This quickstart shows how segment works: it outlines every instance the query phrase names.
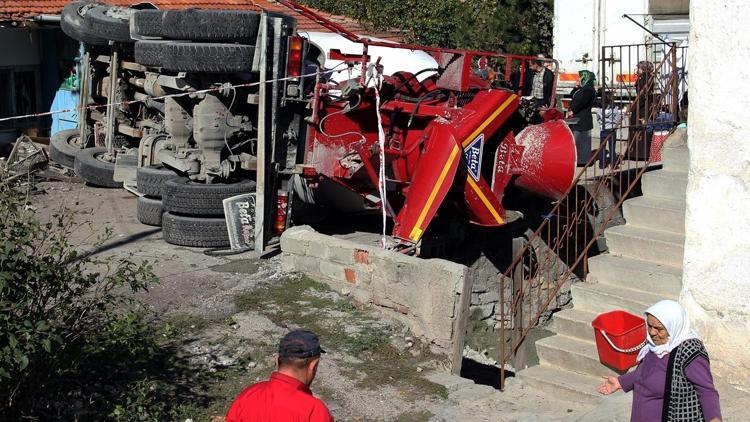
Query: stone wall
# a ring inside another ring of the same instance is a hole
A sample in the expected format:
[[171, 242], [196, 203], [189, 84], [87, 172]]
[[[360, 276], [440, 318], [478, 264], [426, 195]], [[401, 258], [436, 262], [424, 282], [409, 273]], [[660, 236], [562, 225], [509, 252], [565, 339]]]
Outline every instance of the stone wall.
[[750, 120], [747, 116], [750, 105], [750, 97], [746, 94], [750, 76], [750, 32], [745, 28], [750, 19], [750, 3], [746, 0], [724, 0], [720, 1], [692, 1], [690, 5], [691, 32], [689, 42], [689, 101], [688, 143], [690, 154], [690, 166], [687, 192], [686, 233], [682, 301], [697, 329], [703, 336], [710, 355], [714, 374], [743, 389], [750, 391], [750, 275]]
[[[287, 230], [281, 237], [282, 259], [285, 270], [301, 272], [328, 284], [335, 289], [348, 291], [356, 302], [375, 305], [404, 322], [414, 334], [432, 345], [433, 350], [447, 357], [447, 367], [458, 374], [465, 346], [478, 352], [483, 350], [490, 359], [499, 359], [499, 330], [502, 323], [507, 330], [505, 341], [509, 341], [514, 327], [512, 314], [505, 315], [505, 322], [501, 321], [500, 301], [500, 263], [481, 254], [471, 259], [468, 266], [441, 259], [424, 259], [384, 250], [377, 246], [378, 235], [367, 233], [348, 235], [343, 238], [318, 233], [308, 226], [299, 226]], [[533, 317], [542, 301], [556, 285], [555, 278], [568, 268], [557, 259], [550, 264], [542, 279], [532, 286], [534, 294], [529, 295], [523, 306], [524, 320]], [[570, 282], [578, 279], [573, 275], [558, 293], [550, 308], [540, 317], [539, 326], [546, 326], [553, 312], [568, 305], [570, 301]], [[506, 279], [504, 286], [504, 298], [507, 304], [512, 298], [512, 280]], [[537, 245], [537, 253], [546, 252], [546, 248]]]
[[405, 323], [413, 334], [432, 346], [433, 350], [447, 357], [446, 365], [453, 373], [460, 373], [466, 321], [471, 293], [471, 282], [467, 275], [469, 270], [465, 266], [441, 259], [422, 259], [382, 249], [375, 245], [347, 240], [318, 233], [308, 226], [298, 226], [288, 230], [281, 236], [282, 262], [285, 270], [302, 272], [338, 290], [346, 289], [358, 303], [368, 303], [377, 306]]
[[[502, 316], [500, 308], [500, 278], [503, 274], [492, 261], [482, 254], [469, 266], [469, 276], [472, 280], [472, 294], [470, 302], [470, 314], [479, 318], [496, 331], [499, 329]], [[544, 299], [551, 295], [550, 290], [557, 288], [558, 280], [568, 268], [564, 263], [555, 257], [548, 262], [546, 271], [539, 271], [539, 278], [531, 286], [532, 293], [528, 293], [529, 285], [525, 283], [524, 288], [527, 292], [528, 296], [523, 306], [527, 319], [533, 317], [543, 304], [539, 298]], [[556, 294], [548, 309], [540, 315], [539, 325], [543, 326], [547, 324], [554, 312], [570, 305], [571, 301], [570, 283], [580, 281], [576, 274], [571, 274]], [[504, 288], [504, 299], [507, 309], [513, 293], [513, 281], [506, 277], [503, 284]], [[546, 255], [549, 250], [538, 238], [535, 242], [535, 250], [538, 255], [553, 256]], [[505, 315], [505, 328], [510, 329], [514, 328], [511, 315]]]

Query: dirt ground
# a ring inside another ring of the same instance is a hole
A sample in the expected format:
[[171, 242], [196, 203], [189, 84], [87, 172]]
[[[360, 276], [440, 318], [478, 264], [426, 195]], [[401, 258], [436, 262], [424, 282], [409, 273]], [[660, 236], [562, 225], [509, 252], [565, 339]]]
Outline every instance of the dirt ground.
[[[163, 330], [166, 344], [176, 348], [176, 353], [187, 366], [182, 368], [196, 391], [194, 402], [182, 403], [180, 421], [206, 421], [224, 414], [234, 398], [245, 386], [267, 378], [273, 368], [273, 355], [278, 339], [291, 328], [308, 327], [318, 332], [326, 351], [312, 390], [327, 403], [337, 421], [594, 421], [629, 420], [630, 395], [621, 394], [603, 401], [599, 406], [563, 402], [530, 389], [517, 379], [510, 378], [504, 393], [486, 385], [496, 383], [497, 370], [465, 359], [464, 368], [479, 368], [471, 372], [472, 380], [452, 376], [437, 367], [434, 357], [398, 322], [369, 307], [353, 303], [346, 292], [331, 291], [327, 286], [299, 275], [281, 272], [278, 256], [260, 259], [251, 254], [220, 257], [207, 255], [200, 249], [179, 247], [165, 243], [159, 228], [142, 225], [135, 218], [135, 197], [122, 189], [101, 189], [74, 183], [41, 182], [31, 199], [41, 220], [65, 207], [76, 210], [76, 219], [82, 223], [70, 241], [100, 260], [129, 256], [134, 260], [150, 260], [160, 282], [138, 297], [147, 307], [152, 318]], [[750, 396], [718, 383], [726, 420], [741, 420]]]
[[[249, 254], [221, 257], [205, 255], [202, 250], [173, 246], [164, 242], [159, 228], [142, 225], [135, 218], [136, 197], [121, 189], [104, 189], [62, 182], [41, 182], [32, 200], [42, 220], [64, 206], [78, 211], [76, 218], [88, 222], [76, 231], [73, 242], [99, 259], [130, 256], [135, 260], [149, 259], [160, 282], [138, 298], [147, 305], [157, 322], [166, 326], [165, 336], [172, 336], [181, 356], [198, 372], [216, 375], [199, 382], [204, 400], [184, 406], [184, 420], [205, 420], [224, 414], [232, 400], [246, 385], [266, 378], [273, 369], [273, 352], [278, 339], [291, 328], [308, 327], [318, 332], [327, 351], [312, 389], [329, 406], [336, 420], [461, 421], [572, 420], [590, 409], [577, 404], [562, 403], [531, 391], [514, 379], [503, 394], [491, 387], [466, 381], [459, 389], [430, 381], [447, 375], [436, 367], [434, 358], [401, 324], [382, 315], [375, 309], [354, 304], [344, 292], [336, 292], [313, 280], [280, 271], [279, 256], [261, 259]], [[91, 246], [108, 231], [110, 238], [96, 247]]]

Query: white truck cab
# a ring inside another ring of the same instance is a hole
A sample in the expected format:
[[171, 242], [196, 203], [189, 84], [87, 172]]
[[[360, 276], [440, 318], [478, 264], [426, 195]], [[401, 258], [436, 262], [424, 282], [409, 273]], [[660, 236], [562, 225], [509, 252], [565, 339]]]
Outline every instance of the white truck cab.
[[[688, 12], [690, 0], [555, 0], [554, 9], [554, 40], [553, 57], [559, 61], [560, 69], [557, 91], [558, 96], [563, 97], [569, 94], [578, 80], [578, 70], [592, 70], [597, 76], [597, 85], [601, 84], [602, 78], [614, 73], [624, 80], [632, 79], [632, 69], [614, 72], [606, 71], [602, 75], [602, 60], [611, 58], [602, 56], [602, 46], [630, 45], [661, 42], [623, 15], [628, 16], [665, 40], [679, 44], [687, 40], [689, 28]], [[634, 63], [639, 60], [635, 57], [613, 57]]]

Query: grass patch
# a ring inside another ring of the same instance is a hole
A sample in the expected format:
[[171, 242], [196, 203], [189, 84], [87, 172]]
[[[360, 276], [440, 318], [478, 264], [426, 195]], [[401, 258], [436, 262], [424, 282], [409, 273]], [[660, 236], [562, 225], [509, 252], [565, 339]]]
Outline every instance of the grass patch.
[[332, 309], [344, 311], [353, 311], [357, 308], [350, 302], [343, 300], [336, 300], [326, 293], [334, 293], [327, 285], [305, 277], [262, 286], [250, 292], [235, 296], [235, 305], [240, 310], [262, 310], [270, 303], [285, 307], [294, 306], [299, 308], [299, 302], [305, 302], [306, 308], [311, 309]]
[[395, 420], [395, 422], [427, 422], [434, 416], [431, 412], [427, 411], [414, 411], [412, 412], [406, 412], [399, 415]]
[[243, 340], [240, 346], [238, 347], [246, 351], [240, 355], [239, 364], [244, 367], [248, 365], [251, 361], [258, 365], [252, 372], [257, 372], [258, 369], [274, 369], [275, 361], [274, 363], [273, 356], [277, 351], [277, 347], [275, 344], [271, 344], [251, 342], [250, 340]]
[[[382, 329], [373, 326], [377, 321], [367, 316], [349, 301], [335, 298], [331, 289], [326, 285], [305, 277], [262, 287], [251, 292], [242, 294], [235, 298], [235, 306], [242, 311], [255, 311], [264, 314], [277, 325], [285, 326], [289, 323], [311, 329], [319, 335], [324, 346], [344, 351], [355, 356], [365, 351], [374, 349], [380, 344], [387, 343], [389, 334]], [[334, 323], [332, 327], [321, 322], [332, 319], [324, 314], [328, 310], [346, 312], [359, 325], [367, 325], [369, 329], [359, 333], [347, 333], [344, 327]]]
[[[408, 395], [418, 396], [429, 395], [448, 397], [445, 387], [425, 379], [415, 368], [431, 357], [428, 350], [424, 347], [419, 358], [406, 351], [399, 350], [390, 343], [391, 333], [380, 325], [377, 319], [347, 300], [338, 298], [328, 286], [306, 277], [261, 287], [253, 291], [236, 297], [235, 304], [240, 310], [260, 312], [281, 327], [290, 324], [311, 329], [319, 335], [324, 348], [341, 351], [358, 358], [362, 362], [350, 365], [351, 377], [360, 379], [360, 388], [373, 389], [383, 385], [397, 385], [403, 388]], [[330, 316], [329, 310], [345, 312], [346, 317]], [[418, 343], [413, 347], [421, 347]]]
[[212, 324], [210, 320], [196, 316], [187, 314], [175, 314], [168, 317], [164, 323], [162, 328], [163, 336], [169, 338], [180, 337], [185, 335], [202, 331], [209, 327]]

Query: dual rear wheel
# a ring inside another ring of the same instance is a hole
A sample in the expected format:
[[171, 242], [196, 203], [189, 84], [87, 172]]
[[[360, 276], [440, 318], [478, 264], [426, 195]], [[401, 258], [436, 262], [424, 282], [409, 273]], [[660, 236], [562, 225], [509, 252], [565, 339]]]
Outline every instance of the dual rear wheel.
[[224, 215], [223, 200], [236, 195], [255, 191], [255, 181], [239, 181], [231, 183], [204, 184], [180, 177], [170, 170], [162, 167], [142, 167], [137, 170], [138, 191], [144, 195], [138, 198], [137, 219], [144, 224], [162, 227], [164, 240], [172, 244], [191, 247], [218, 248], [230, 246], [229, 236]]

